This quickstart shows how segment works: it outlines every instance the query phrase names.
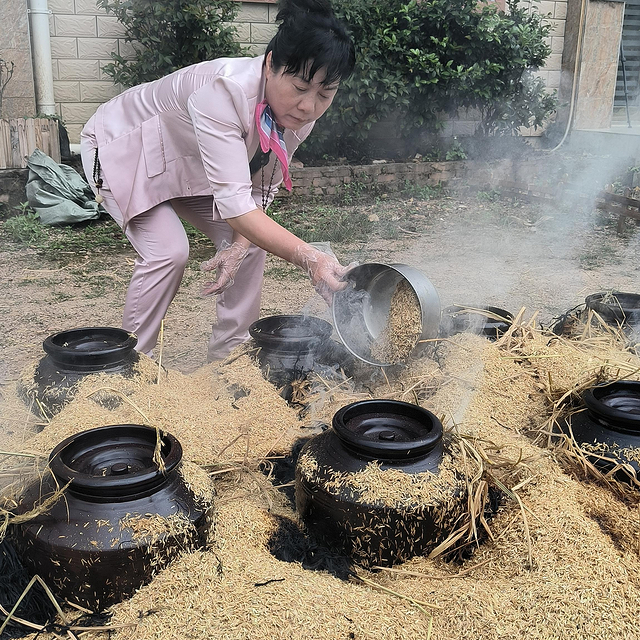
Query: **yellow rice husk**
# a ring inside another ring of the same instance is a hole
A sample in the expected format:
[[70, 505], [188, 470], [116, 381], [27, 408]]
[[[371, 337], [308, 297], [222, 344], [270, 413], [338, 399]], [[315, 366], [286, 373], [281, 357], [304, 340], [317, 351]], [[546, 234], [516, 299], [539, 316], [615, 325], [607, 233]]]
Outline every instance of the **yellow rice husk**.
[[28, 450], [42, 453], [48, 452], [63, 439], [84, 430], [112, 424], [145, 424], [174, 434], [182, 445], [185, 459], [200, 464], [219, 464], [259, 459], [275, 451], [286, 451], [295, 438], [299, 427], [297, 413], [291, 409], [273, 386], [264, 379], [259, 369], [246, 354], [224, 364], [211, 364], [189, 375], [174, 371], [162, 371], [156, 385], [157, 365], [145, 357], [142, 361], [143, 373], [133, 378], [94, 374], [81, 382], [74, 399], [57, 414], [42, 431], [29, 441]]
[[389, 313], [385, 326], [380, 334], [371, 346], [371, 355], [376, 361], [384, 363], [394, 363], [405, 360], [415, 347], [422, 332], [422, 316], [420, 304], [417, 295], [409, 283], [404, 279], [399, 282], [391, 298]]
[[[277, 561], [266, 546], [280, 516], [294, 520], [296, 515], [277, 492], [247, 463], [231, 476], [216, 476], [216, 529], [209, 550], [185, 554], [129, 600], [113, 607], [113, 624], [134, 623], [111, 634], [116, 640], [189, 639], [339, 639], [377, 640], [406, 639], [459, 640], [466, 639], [612, 640], [640, 638], [640, 502], [634, 493], [621, 496], [596, 480], [572, 475], [554, 449], [533, 444], [554, 411], [554, 402], [602, 376], [632, 375], [639, 360], [611, 339], [556, 340], [540, 331], [533, 323], [521, 323], [497, 344], [469, 335], [458, 335], [438, 345], [434, 353], [413, 362], [366, 390], [322, 381], [323, 393], [313, 392], [320, 418], [347, 402], [370, 396], [416, 401], [441, 416], [464, 452], [462, 467], [472, 488], [486, 482], [505, 489], [505, 501], [479, 544], [466, 534], [458, 541], [476, 552], [460, 562], [446, 562], [441, 558], [415, 558], [391, 570], [371, 573], [355, 569], [368, 582], [339, 580], [327, 573], [304, 570], [300, 564]], [[150, 396], [135, 396], [137, 406], [182, 440], [189, 459], [209, 458], [190, 439], [190, 429], [200, 429], [201, 422], [179, 424], [184, 418], [180, 409], [175, 426], [170, 417], [176, 406], [168, 403], [157, 411]], [[259, 420], [262, 428], [281, 435], [271, 394]], [[211, 388], [211, 372], [206, 368], [189, 381]], [[238, 375], [246, 381], [251, 361], [238, 362]], [[176, 402], [170, 385], [159, 388]], [[244, 457], [240, 447], [234, 459]], [[283, 447], [293, 439], [283, 438]]]

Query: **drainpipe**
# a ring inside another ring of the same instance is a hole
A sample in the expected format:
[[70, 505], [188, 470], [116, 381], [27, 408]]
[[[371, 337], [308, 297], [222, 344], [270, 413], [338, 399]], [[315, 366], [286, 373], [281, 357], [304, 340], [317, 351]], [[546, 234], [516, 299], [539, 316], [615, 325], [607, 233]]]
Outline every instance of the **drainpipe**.
[[53, 83], [53, 75], [49, 26], [49, 18], [50, 12], [48, 8], [47, 0], [28, 0], [29, 4], [31, 43], [31, 48], [34, 78], [36, 105], [37, 114], [56, 115]]
[[562, 146], [570, 132], [572, 124], [575, 105], [577, 99], [577, 95], [579, 82], [579, 76], [582, 58], [583, 36], [584, 26], [586, 18], [587, 6], [587, 0], [581, 0], [580, 19], [576, 48], [574, 69], [572, 81], [570, 108], [565, 131], [561, 140], [557, 146], [550, 150], [550, 154], [554, 152]]

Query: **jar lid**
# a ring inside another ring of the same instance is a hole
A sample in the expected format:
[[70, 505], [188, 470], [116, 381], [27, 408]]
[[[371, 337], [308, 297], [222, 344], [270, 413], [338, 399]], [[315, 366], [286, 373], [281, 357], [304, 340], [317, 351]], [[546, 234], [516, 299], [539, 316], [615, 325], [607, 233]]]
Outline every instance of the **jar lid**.
[[[119, 501], [130, 500], [154, 493], [167, 482], [167, 476], [182, 460], [182, 447], [174, 436], [143, 425], [124, 424], [106, 426], [85, 431], [68, 438], [55, 447], [49, 457], [50, 470], [62, 487], [70, 482], [69, 492], [96, 501]], [[159, 436], [160, 454], [164, 463], [164, 469], [159, 469], [153, 458]]]
[[482, 306], [474, 308], [473, 305], [466, 306], [460, 305], [453, 305], [444, 309], [442, 317], [441, 327], [447, 335], [451, 335], [463, 332], [471, 332], [495, 338], [504, 333], [510, 328], [514, 317], [511, 312], [494, 306]]
[[591, 309], [601, 315], [606, 322], [610, 322], [636, 324], [640, 323], [640, 294], [615, 291], [593, 293], [585, 298], [585, 305], [587, 309]]
[[85, 371], [100, 370], [119, 363], [132, 352], [137, 343], [137, 336], [122, 329], [109, 327], [85, 327], [60, 332], [47, 337], [43, 343], [43, 349], [55, 363], [62, 367], [77, 371]]
[[591, 416], [599, 422], [616, 431], [640, 436], [640, 381], [621, 380], [591, 388], [583, 394], [583, 399]]
[[253, 323], [249, 329], [249, 333], [258, 345], [265, 348], [275, 348], [296, 351], [314, 346], [327, 340], [331, 335], [333, 328], [329, 322], [313, 316], [297, 315], [275, 315], [263, 318]]
[[355, 454], [383, 461], [405, 460], [428, 456], [442, 440], [443, 430], [441, 422], [434, 414], [423, 408], [413, 404], [392, 400], [368, 400], [353, 403], [342, 408], [334, 415], [332, 425], [338, 437], [344, 446]]

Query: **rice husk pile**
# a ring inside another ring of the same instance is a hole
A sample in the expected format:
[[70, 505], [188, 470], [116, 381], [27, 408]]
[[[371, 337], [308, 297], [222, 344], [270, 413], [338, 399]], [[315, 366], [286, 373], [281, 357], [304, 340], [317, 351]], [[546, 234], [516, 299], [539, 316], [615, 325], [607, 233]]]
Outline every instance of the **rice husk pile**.
[[357, 498], [366, 504], [379, 505], [402, 510], [421, 509], [439, 504], [451, 495], [452, 491], [460, 486], [460, 477], [456, 472], [461, 463], [458, 456], [446, 455], [441, 463], [438, 475], [428, 472], [409, 474], [397, 469], [382, 469], [379, 463], [371, 462], [360, 471], [352, 473], [340, 472], [319, 468], [315, 459], [307, 453], [303, 452], [298, 461], [298, 466], [302, 474], [308, 479], [312, 481], [319, 476], [330, 477], [322, 486], [329, 494], [340, 496], [346, 494]]
[[[252, 496], [241, 497], [236, 493], [225, 502], [227, 487], [219, 488], [218, 522], [213, 551], [183, 557], [127, 602], [114, 607], [114, 623], [137, 623], [138, 627], [117, 632], [116, 639], [182, 638], [186, 632], [190, 638], [356, 638], [381, 640], [400, 638], [449, 639], [464, 638], [561, 638], [571, 640], [640, 637], [638, 559], [635, 549], [621, 550], [585, 510], [585, 503], [593, 504], [589, 487], [566, 477], [550, 458], [540, 456], [530, 465], [531, 479], [521, 496], [527, 523], [515, 501], [507, 504], [491, 525], [493, 538], [479, 548], [471, 559], [459, 565], [419, 557], [395, 569], [373, 574], [357, 570], [366, 583], [340, 581], [326, 573], [303, 570], [299, 564], [276, 561], [267, 550], [268, 539], [275, 526], [271, 513]], [[482, 407], [471, 401], [466, 416], [474, 423], [487, 418]], [[517, 435], [512, 446], [536, 450], [527, 440]], [[514, 434], [497, 426], [491, 436], [508, 438]], [[629, 512], [619, 509], [609, 526], [616, 529], [615, 518], [625, 518]], [[283, 513], [283, 506], [272, 505], [271, 511]], [[480, 391], [491, 394], [490, 384]]]
[[82, 382], [74, 399], [55, 416], [42, 431], [28, 442], [28, 450], [47, 454], [62, 440], [80, 431], [112, 424], [145, 424], [173, 434], [182, 444], [184, 459], [200, 464], [218, 464], [259, 459], [273, 452], [287, 451], [297, 437], [300, 425], [297, 414], [265, 379], [247, 354], [216, 364], [211, 364], [189, 375], [174, 371], [162, 371], [156, 385], [158, 365], [145, 358], [146, 373], [129, 379], [120, 376], [92, 375]]
[[[244, 639], [267, 638], [306, 638], [310, 640], [333, 638], [409, 639], [423, 637], [428, 619], [391, 595], [377, 594], [372, 599], [369, 587], [339, 580], [327, 573], [306, 571], [299, 564], [278, 561], [266, 550], [269, 538], [276, 528], [276, 520], [254, 496], [241, 501], [231, 500], [219, 506], [216, 534], [211, 551], [185, 555], [129, 601], [114, 607], [114, 624], [136, 622], [138, 627], [116, 633], [116, 637], [143, 640], [150, 638], [225, 638]], [[273, 510], [282, 513], [283, 507], [274, 506]]]
[[[356, 577], [344, 582], [325, 572], [305, 570], [300, 563], [279, 561], [267, 550], [279, 516], [294, 522], [296, 516], [280, 494], [247, 465], [216, 483], [216, 528], [211, 549], [183, 555], [129, 600], [112, 607], [113, 625], [133, 624], [110, 633], [115, 640], [189, 639], [262, 639], [453, 640], [463, 639], [612, 640], [640, 638], [640, 528], [638, 495], [626, 495], [624, 501], [604, 486], [570, 476], [554, 458], [554, 451], [534, 445], [530, 437], [544, 428], [558, 395], [574, 391], [602, 371], [631, 371], [635, 361], [617, 345], [568, 345], [543, 334], [534, 326], [518, 326], [496, 345], [476, 336], [460, 335], [441, 343], [431, 357], [417, 361], [370, 390], [372, 396], [414, 400], [445, 418], [446, 425], [460, 444], [461, 466], [468, 480], [470, 503], [474, 502], [486, 483], [503, 490], [504, 503], [491, 522], [474, 521], [486, 533], [484, 542], [476, 544], [471, 525], [454, 544], [467, 548], [465, 559], [445, 563], [441, 556], [415, 558], [394, 568], [371, 573], [355, 567]], [[320, 412], [362, 395], [343, 385], [326, 385]], [[280, 435], [281, 430], [270, 425], [277, 417], [272, 396], [260, 419], [260, 427]], [[211, 388], [209, 370], [189, 379]], [[173, 408], [169, 402], [153, 418], [167, 421]], [[198, 448], [192, 443], [189, 452], [203, 450], [200, 422], [196, 422]], [[141, 410], [152, 411], [141, 395], [136, 404]], [[168, 430], [189, 441], [188, 425], [183, 425], [184, 435]], [[104, 634], [94, 633], [85, 637], [104, 638]], [[172, 397], [171, 384], [163, 390]]]
[[419, 301], [415, 292], [409, 283], [404, 279], [399, 282], [391, 298], [389, 312], [386, 324], [381, 333], [371, 345], [371, 354], [379, 363], [395, 363], [406, 359], [415, 347], [422, 332], [422, 315]]

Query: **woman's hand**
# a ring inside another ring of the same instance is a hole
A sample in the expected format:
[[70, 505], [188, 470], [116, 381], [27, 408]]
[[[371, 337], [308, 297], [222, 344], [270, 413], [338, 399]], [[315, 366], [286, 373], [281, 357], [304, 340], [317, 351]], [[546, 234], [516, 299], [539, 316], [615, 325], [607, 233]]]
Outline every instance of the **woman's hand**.
[[312, 247], [307, 244], [301, 244], [294, 252], [292, 262], [306, 271], [315, 289], [329, 305], [331, 305], [334, 292], [344, 289], [348, 285], [343, 279], [352, 265], [342, 266], [335, 257]]
[[262, 248], [302, 268], [309, 276], [316, 290], [330, 306], [334, 292], [346, 288], [347, 283], [341, 280], [351, 266], [343, 267], [336, 258], [321, 251], [304, 242], [299, 238], [281, 226], [260, 209], [256, 209], [242, 215], [226, 220], [233, 229], [235, 233]]
[[202, 290], [202, 296], [217, 295], [223, 292], [233, 284], [234, 278], [244, 259], [248, 252], [248, 247], [240, 242], [236, 242], [230, 243], [226, 240], [221, 243], [216, 255], [209, 260], [201, 264], [201, 271], [216, 271], [216, 279], [212, 282], [206, 283]]

